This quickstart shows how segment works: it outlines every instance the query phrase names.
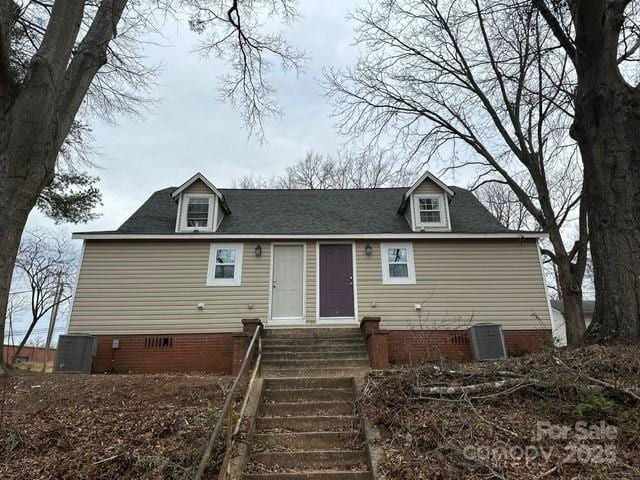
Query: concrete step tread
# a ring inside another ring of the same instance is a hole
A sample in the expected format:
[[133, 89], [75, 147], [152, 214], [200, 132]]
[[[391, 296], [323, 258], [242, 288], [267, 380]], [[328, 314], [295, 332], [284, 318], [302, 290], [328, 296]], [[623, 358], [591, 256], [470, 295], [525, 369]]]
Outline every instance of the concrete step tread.
[[344, 328], [284, 328], [272, 329], [268, 328], [264, 330], [264, 334], [265, 338], [270, 337], [281, 337], [285, 336], [304, 337], [311, 337], [315, 338], [319, 337], [338, 336], [348, 336], [357, 335], [362, 336], [362, 331], [356, 327], [348, 327]]
[[301, 393], [320, 392], [326, 391], [333, 392], [353, 392], [353, 389], [350, 387], [326, 387], [304, 388], [277, 388], [268, 387], [264, 388], [264, 393], [271, 392], [283, 392], [292, 393], [297, 392]]
[[284, 353], [280, 353], [275, 355], [262, 355], [262, 361], [268, 364], [280, 364], [284, 362], [288, 362], [292, 363], [299, 362], [304, 362], [305, 365], [314, 363], [325, 362], [338, 362], [342, 363], [347, 362], [369, 362], [369, 355], [363, 352], [361, 353], [351, 353], [347, 355], [343, 354], [339, 355], [333, 355], [329, 353], [325, 353], [316, 355], [293, 355]]
[[363, 448], [364, 440], [361, 432], [357, 431], [337, 432], [332, 432], [320, 431], [318, 432], [281, 432], [259, 433], [253, 435], [251, 442], [251, 447], [253, 452], [309, 451], [331, 451]]
[[359, 430], [360, 422], [360, 418], [350, 414], [351, 415], [321, 415], [305, 416], [285, 417], [281, 416], [261, 417], [257, 417], [257, 432], [264, 433], [275, 433], [320, 431], [333, 432], [352, 432]]
[[355, 405], [353, 401], [307, 401], [303, 402], [260, 403], [258, 414], [261, 417], [283, 416], [288, 417], [310, 416], [325, 415], [348, 415], [355, 411]]
[[256, 433], [254, 438], [262, 438], [278, 436], [292, 438], [301, 438], [321, 436], [324, 437], [347, 437], [360, 436], [361, 432], [356, 431], [346, 432], [317, 431], [308, 431], [306, 432], [287, 432], [265, 433]]
[[366, 453], [364, 449], [359, 450], [335, 450], [311, 451], [266, 452], [251, 454], [247, 468], [248, 473], [264, 471], [265, 467], [271, 471], [293, 471], [297, 472], [309, 470], [321, 469], [342, 470], [346, 467], [359, 467], [360, 470], [364, 471], [368, 470]]
[[263, 390], [263, 397], [262, 401], [265, 403], [284, 402], [288, 402], [292, 403], [296, 402], [334, 400], [354, 401], [354, 393], [353, 388], [313, 388], [275, 389], [267, 388]]
[[314, 351], [291, 351], [271, 349], [265, 350], [263, 349], [262, 355], [269, 358], [271, 357], [284, 355], [292, 357], [299, 357], [306, 358], [317, 357], [321, 358], [325, 356], [333, 357], [338, 356], [349, 356], [353, 355], [357, 356], [368, 353], [365, 347], [363, 346], [360, 348], [355, 348], [337, 351], [326, 351], [322, 350]]
[[303, 389], [318, 388], [353, 388], [353, 379], [349, 377], [312, 377], [302, 377], [266, 379], [264, 381], [264, 386], [265, 390], [270, 389], [285, 389], [289, 390], [299, 388]]
[[308, 345], [310, 346], [296, 345], [277, 347], [267, 346], [269, 347], [263, 347], [262, 351], [263, 355], [286, 354], [311, 355], [326, 354], [359, 354], [363, 352], [367, 353], [366, 345], [362, 344], [363, 345], [344, 345], [324, 346]]
[[276, 368], [266, 367], [262, 369], [262, 377], [267, 379], [272, 378], [288, 378], [311, 377], [326, 377], [330, 376], [337, 377], [352, 377], [358, 375], [365, 375], [370, 369], [367, 367], [356, 367], [350, 368], [346, 367], [306, 368]]
[[327, 471], [318, 470], [314, 471], [281, 473], [268, 473], [248, 474], [244, 475], [244, 480], [367, 480], [372, 478], [369, 471]]
[[262, 347], [264, 351], [281, 351], [285, 350], [298, 351], [319, 351], [324, 352], [339, 349], [366, 349], [366, 344], [364, 340], [357, 340], [328, 342], [314, 339], [308, 342], [299, 340], [288, 342], [263, 342]]
[[282, 367], [284, 368], [294, 366], [302, 366], [300, 367], [308, 366], [312, 368], [319, 368], [325, 366], [331, 367], [336, 366], [369, 366], [369, 361], [367, 357], [363, 357], [358, 359], [334, 359], [330, 358], [316, 359], [282, 359], [274, 360], [265, 358], [262, 363], [263, 367], [268, 367], [272, 368], [277, 367]]

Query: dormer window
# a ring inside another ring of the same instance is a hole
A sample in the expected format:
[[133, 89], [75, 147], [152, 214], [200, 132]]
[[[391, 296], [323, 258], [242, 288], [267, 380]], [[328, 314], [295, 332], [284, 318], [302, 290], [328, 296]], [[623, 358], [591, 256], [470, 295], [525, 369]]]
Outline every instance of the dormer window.
[[418, 216], [421, 224], [442, 224], [442, 206], [440, 202], [440, 197], [417, 197], [418, 203]]
[[413, 203], [414, 207], [414, 216], [417, 227], [447, 227], [447, 217], [445, 211], [445, 200], [443, 195], [431, 194], [433, 195], [414, 195]]
[[449, 202], [454, 196], [454, 191], [429, 172], [425, 172], [404, 194], [398, 213], [403, 214], [413, 230], [417, 232], [442, 231], [451, 231], [449, 212]]
[[201, 227], [206, 228], [208, 227], [209, 213], [209, 197], [191, 197], [188, 199], [187, 214], [187, 227]]
[[201, 174], [197, 173], [186, 182], [172, 192], [172, 197], [177, 201], [176, 232], [210, 233], [216, 231], [222, 220], [224, 215], [231, 213], [225, 198], [219, 190]]
[[214, 231], [216, 212], [216, 203], [214, 195], [198, 194], [184, 194], [182, 199], [181, 206], [182, 213], [181, 230], [187, 231], [198, 232]]

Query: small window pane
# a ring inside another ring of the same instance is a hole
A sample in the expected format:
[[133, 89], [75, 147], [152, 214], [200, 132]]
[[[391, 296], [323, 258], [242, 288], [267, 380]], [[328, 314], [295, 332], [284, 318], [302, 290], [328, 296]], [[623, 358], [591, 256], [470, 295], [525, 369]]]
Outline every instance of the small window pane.
[[407, 263], [407, 253], [406, 248], [390, 248], [388, 251], [388, 261], [391, 263], [398, 262]]
[[420, 223], [441, 223], [440, 202], [438, 198], [419, 198], [419, 213]]
[[233, 279], [235, 272], [235, 265], [216, 265], [215, 269], [215, 273], [214, 275], [216, 279]]
[[208, 223], [209, 205], [209, 198], [197, 198], [190, 198], [187, 208], [187, 227], [207, 227]]
[[218, 249], [216, 252], [216, 264], [234, 264], [236, 260], [236, 249]]
[[439, 208], [439, 200], [435, 198], [421, 198], [423, 199], [419, 199], [420, 205], [420, 209], [423, 210], [438, 210]]
[[389, 264], [389, 276], [392, 278], [408, 278], [408, 264]]
[[440, 223], [441, 221], [440, 211], [422, 211], [421, 209], [420, 214], [420, 219], [421, 223]]

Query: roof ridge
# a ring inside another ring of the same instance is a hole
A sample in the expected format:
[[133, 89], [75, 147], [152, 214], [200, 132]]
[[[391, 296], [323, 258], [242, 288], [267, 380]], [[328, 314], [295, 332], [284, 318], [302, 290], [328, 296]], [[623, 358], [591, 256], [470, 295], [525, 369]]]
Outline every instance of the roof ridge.
[[325, 192], [348, 191], [367, 191], [390, 190], [404, 190], [410, 187], [385, 187], [339, 188], [319, 188], [315, 189], [305, 188], [236, 188], [232, 187], [228, 188], [224, 187], [220, 187], [220, 190], [247, 191], [266, 191], [273, 192], [294, 191], [299, 192], [303, 191], [310, 192]]

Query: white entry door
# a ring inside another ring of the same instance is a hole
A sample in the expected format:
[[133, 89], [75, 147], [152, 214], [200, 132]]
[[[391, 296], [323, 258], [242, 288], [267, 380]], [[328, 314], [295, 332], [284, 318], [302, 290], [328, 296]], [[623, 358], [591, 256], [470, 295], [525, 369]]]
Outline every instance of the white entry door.
[[274, 245], [273, 258], [272, 296], [271, 317], [272, 323], [299, 323], [303, 321], [304, 269], [304, 245]]

